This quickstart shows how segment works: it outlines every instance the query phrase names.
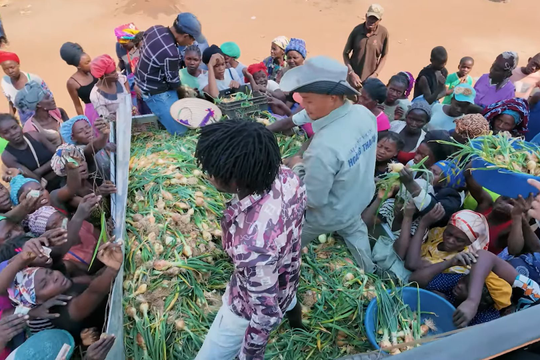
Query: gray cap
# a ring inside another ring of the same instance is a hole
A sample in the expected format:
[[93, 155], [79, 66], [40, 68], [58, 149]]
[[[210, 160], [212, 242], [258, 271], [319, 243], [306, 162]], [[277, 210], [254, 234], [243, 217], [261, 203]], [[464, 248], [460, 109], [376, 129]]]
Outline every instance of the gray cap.
[[347, 81], [348, 70], [346, 66], [331, 58], [326, 56], [318, 56], [307, 59], [303, 65], [288, 70], [283, 76], [280, 83], [280, 89], [285, 92], [298, 92], [313, 93], [331, 95], [355, 95], [360, 94]]

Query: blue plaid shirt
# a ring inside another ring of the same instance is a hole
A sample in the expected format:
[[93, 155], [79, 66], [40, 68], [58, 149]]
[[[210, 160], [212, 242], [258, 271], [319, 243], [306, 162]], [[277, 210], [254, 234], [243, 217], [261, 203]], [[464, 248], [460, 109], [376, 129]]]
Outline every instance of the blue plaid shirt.
[[158, 25], [149, 28], [145, 33], [143, 39], [143, 46], [140, 58], [135, 71], [135, 81], [143, 93], [152, 94], [157, 94], [176, 89], [180, 86], [179, 70], [180, 66], [180, 56], [175, 39], [169, 28]]

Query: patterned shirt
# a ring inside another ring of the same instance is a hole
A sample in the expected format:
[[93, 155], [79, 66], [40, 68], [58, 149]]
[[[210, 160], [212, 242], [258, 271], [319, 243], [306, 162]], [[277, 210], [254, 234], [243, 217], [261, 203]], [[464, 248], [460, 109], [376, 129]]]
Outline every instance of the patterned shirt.
[[175, 39], [169, 28], [158, 25], [152, 27], [145, 31], [143, 39], [144, 43], [138, 64], [135, 73], [135, 82], [144, 93], [157, 94], [165, 92], [169, 90], [174, 90], [178, 88], [180, 84], [179, 74], [180, 64], [180, 56]]
[[299, 281], [301, 253], [301, 230], [307, 202], [305, 188], [298, 177], [289, 168], [281, 167], [279, 174], [272, 186], [271, 190], [263, 195], [253, 195], [240, 200], [236, 197], [228, 205], [221, 224], [223, 231], [223, 247], [233, 261], [235, 268], [224, 296], [224, 301], [235, 314], [250, 321], [244, 337], [242, 349], [239, 355], [240, 359], [263, 359], [265, 348], [271, 332], [281, 321], [285, 312], [295, 297]]

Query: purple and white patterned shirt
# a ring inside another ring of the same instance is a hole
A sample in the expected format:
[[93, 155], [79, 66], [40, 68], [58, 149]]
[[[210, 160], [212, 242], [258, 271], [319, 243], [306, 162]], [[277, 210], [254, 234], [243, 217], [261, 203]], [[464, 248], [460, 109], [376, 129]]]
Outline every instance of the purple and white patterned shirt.
[[298, 287], [300, 272], [301, 250], [301, 230], [307, 202], [305, 188], [300, 179], [289, 168], [281, 167], [278, 176], [272, 185], [271, 190], [263, 195], [253, 195], [240, 200], [236, 197], [228, 205], [221, 223], [223, 232], [223, 247], [233, 261], [235, 268], [224, 296], [224, 301], [233, 313], [250, 321], [244, 337], [242, 349], [239, 355], [240, 359], [263, 359], [266, 346], [271, 332], [281, 321], [284, 314], [294, 298]]
[[135, 82], [144, 93], [153, 94], [157, 94], [176, 89], [180, 86], [179, 70], [180, 66], [180, 56], [176, 41], [172, 33], [169, 28], [158, 25], [151, 27], [145, 31], [143, 38], [143, 46], [139, 60], [135, 70]]

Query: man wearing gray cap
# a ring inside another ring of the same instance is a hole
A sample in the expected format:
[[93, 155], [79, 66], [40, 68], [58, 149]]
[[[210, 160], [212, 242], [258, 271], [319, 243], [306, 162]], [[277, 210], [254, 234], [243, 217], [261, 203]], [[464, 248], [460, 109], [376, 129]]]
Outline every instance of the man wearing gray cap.
[[320, 56], [308, 59], [304, 65], [288, 70], [280, 81], [280, 88], [285, 92], [297, 92], [302, 97], [304, 110], [294, 116], [296, 124], [311, 122], [314, 134], [303, 158], [295, 157], [288, 164], [305, 182], [307, 193], [307, 208], [305, 221], [302, 232], [302, 247], [321, 234], [336, 232], [342, 236], [359, 266], [367, 272], [372, 272], [374, 268], [366, 225], [361, 218], [361, 213], [369, 204], [375, 192], [375, 187], [373, 175], [375, 166], [377, 135], [376, 118], [369, 110], [362, 106], [352, 104], [345, 96], [359, 93], [347, 83], [347, 67], [328, 57]]
[[159, 25], [151, 27], [144, 32], [143, 45], [140, 58], [135, 71], [135, 81], [142, 98], [166, 129], [172, 134], [182, 134], [186, 132], [187, 128], [174, 120], [170, 113], [170, 107], [178, 98], [177, 89], [181, 86], [179, 77], [180, 57], [178, 46], [189, 46], [195, 41], [202, 43], [206, 41], [201, 31], [201, 25], [198, 19], [191, 13], [182, 13], [177, 16], [172, 26], [166, 27]]

